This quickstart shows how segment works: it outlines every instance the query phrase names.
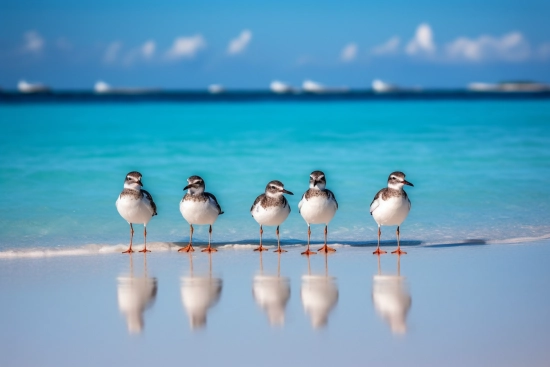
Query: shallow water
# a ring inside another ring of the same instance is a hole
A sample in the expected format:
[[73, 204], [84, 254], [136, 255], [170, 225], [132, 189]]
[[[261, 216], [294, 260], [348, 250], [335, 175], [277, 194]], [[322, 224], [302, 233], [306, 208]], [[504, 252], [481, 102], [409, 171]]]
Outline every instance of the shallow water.
[[[113, 205], [121, 190], [126, 172], [133, 170], [141, 171], [146, 189], [153, 194], [159, 213], [148, 225], [149, 241], [164, 243], [187, 241], [189, 230], [178, 209], [187, 177], [196, 173], [205, 179], [208, 190], [216, 195], [225, 213], [214, 225], [214, 241], [221, 243], [254, 243], [258, 236], [258, 227], [248, 210], [269, 180], [280, 179], [295, 195], [288, 198], [294, 211], [280, 229], [285, 244], [303, 243], [306, 238], [306, 226], [297, 209], [301, 194], [307, 189], [309, 172], [320, 168], [327, 174], [328, 187], [336, 194], [340, 208], [329, 228], [329, 241], [341, 243], [376, 242], [376, 226], [367, 210], [375, 193], [385, 186], [388, 173], [401, 169], [416, 187], [407, 189], [412, 202], [412, 211], [401, 229], [402, 239], [424, 244], [458, 243], [468, 240], [500, 241], [543, 237], [550, 234], [550, 194], [545, 184], [550, 180], [550, 101], [537, 101], [380, 101], [313, 103], [95, 104], [29, 104], [0, 106], [1, 145], [0, 180], [3, 193], [0, 205], [0, 251], [63, 248], [80, 248], [84, 245], [114, 245], [128, 243], [128, 227]], [[194, 233], [198, 242], [207, 240], [207, 226], [200, 226]], [[395, 241], [394, 228], [383, 229], [383, 240]], [[317, 241], [322, 239], [322, 226], [315, 226], [311, 237]], [[265, 238], [274, 239], [274, 228], [266, 228]], [[136, 231], [136, 242], [142, 241], [139, 227]]]
[[546, 366], [550, 357], [547, 343], [550, 338], [550, 268], [545, 264], [550, 255], [550, 241], [509, 245], [461, 245], [422, 247], [409, 246], [404, 256], [382, 255], [379, 263], [370, 248], [342, 247], [332, 256], [315, 255], [308, 259], [299, 255], [301, 247], [289, 247], [289, 252], [281, 255], [224, 249], [210, 256], [196, 252], [192, 255], [163, 252], [128, 255], [117, 254], [91, 256], [1, 260], [0, 287], [2, 294], [0, 305], [0, 365], [81, 366], [113, 365], [144, 366], [155, 364], [266, 366], [294, 365], [475, 366]]

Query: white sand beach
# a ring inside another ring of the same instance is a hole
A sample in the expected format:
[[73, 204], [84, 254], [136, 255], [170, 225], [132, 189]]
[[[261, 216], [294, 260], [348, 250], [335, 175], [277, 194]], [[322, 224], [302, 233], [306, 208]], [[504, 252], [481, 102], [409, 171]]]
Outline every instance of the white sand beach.
[[198, 251], [191, 255], [168, 251], [154, 251], [146, 256], [136, 253], [131, 256], [116, 253], [79, 256], [16, 257], [0, 259], [0, 288], [3, 292], [0, 307], [0, 341], [3, 345], [0, 366], [82, 366], [115, 365], [138, 366], [177, 364], [204, 366], [358, 365], [488, 366], [545, 366], [550, 359], [547, 343], [550, 338], [550, 270], [545, 261], [550, 257], [550, 242], [544, 240], [526, 243], [506, 244], [461, 243], [426, 246], [406, 246], [406, 256], [383, 255], [378, 262], [371, 246], [340, 246], [334, 255], [299, 256], [303, 246], [287, 246], [289, 251], [279, 256], [271, 251], [260, 255], [248, 248], [238, 251], [222, 246], [211, 257]]

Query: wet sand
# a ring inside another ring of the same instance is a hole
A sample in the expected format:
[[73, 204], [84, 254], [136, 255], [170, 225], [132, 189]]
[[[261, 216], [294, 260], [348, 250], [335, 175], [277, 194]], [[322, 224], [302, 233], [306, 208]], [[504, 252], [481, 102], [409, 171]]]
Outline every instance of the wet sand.
[[279, 255], [270, 251], [260, 255], [250, 250], [223, 248], [210, 256], [197, 252], [190, 255], [169, 251], [152, 252], [146, 256], [137, 252], [131, 256], [113, 253], [97, 255], [0, 259], [0, 326], [0, 365], [69, 366], [180, 364], [202, 366], [228, 365], [245, 366], [315, 365], [320, 366], [339, 365], [508, 366], [545, 366], [550, 360], [550, 351], [547, 346], [550, 335], [550, 242], [546, 240], [530, 243], [508, 244], [467, 243], [425, 247], [406, 246], [407, 255], [372, 256], [373, 246], [341, 246], [336, 253], [327, 257], [319, 254], [308, 259], [299, 255], [303, 246], [288, 247], [289, 252]]

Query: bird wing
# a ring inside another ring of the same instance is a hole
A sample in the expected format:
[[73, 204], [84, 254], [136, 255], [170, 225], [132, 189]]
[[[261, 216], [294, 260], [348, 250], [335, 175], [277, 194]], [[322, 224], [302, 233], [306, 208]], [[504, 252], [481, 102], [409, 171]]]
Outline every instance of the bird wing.
[[145, 198], [149, 200], [151, 208], [152, 208], [152, 216], [158, 215], [157, 214], [157, 209], [156, 205], [153, 200], [152, 196], [148, 191], [141, 189], [143, 190], [141, 190]]
[[213, 194], [205, 192], [204, 194], [209, 198], [210, 201], [211, 199], [216, 206], [220, 215], [224, 213], [221, 208], [216, 198]]
[[286, 207], [288, 204], [289, 208], [289, 212], [291, 212], [291, 208], [287, 200], [284, 196], [282, 196], [283, 206], [284, 207]]
[[258, 196], [255, 200], [252, 206], [251, 206], [250, 210], [251, 214], [253, 210], [256, 205], [262, 200], [265, 195], [266, 194], [262, 194]]
[[327, 189], [326, 190], [329, 199], [333, 199], [336, 204], [336, 208], [338, 209], [338, 203], [333, 192]]
[[381, 196], [382, 192], [386, 189], [382, 189], [376, 194], [370, 206], [370, 214], [372, 215], [373, 212], [377, 209], [380, 204], [381, 199], [382, 200]]

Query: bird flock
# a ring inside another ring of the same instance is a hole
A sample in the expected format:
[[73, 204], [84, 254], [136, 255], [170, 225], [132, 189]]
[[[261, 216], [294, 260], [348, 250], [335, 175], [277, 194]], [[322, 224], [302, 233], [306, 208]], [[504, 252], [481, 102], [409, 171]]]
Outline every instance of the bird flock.
[[[406, 218], [411, 208], [411, 202], [403, 189], [404, 185], [415, 186], [406, 180], [404, 173], [396, 171], [391, 173], [388, 178], [388, 186], [382, 189], [375, 195], [370, 207], [370, 213], [378, 226], [378, 247], [373, 253], [379, 255], [387, 252], [380, 249], [381, 226], [397, 226], [397, 249], [391, 253], [400, 255], [406, 253], [400, 249], [400, 234], [399, 227]], [[316, 251], [327, 253], [337, 251], [327, 245], [328, 225], [338, 210], [338, 204], [334, 193], [326, 188], [326, 177], [322, 171], [315, 171], [310, 174], [309, 189], [303, 194], [298, 206], [299, 211], [308, 226], [307, 250], [300, 254], [309, 256], [317, 253], [310, 249], [311, 224], [325, 224], [324, 233], [324, 245]], [[205, 191], [205, 182], [200, 176], [192, 176], [187, 179], [188, 184], [183, 190], [187, 190], [180, 203], [180, 211], [183, 217], [190, 225], [190, 239], [188, 245], [179, 249], [178, 252], [193, 252], [193, 225], [209, 225], [209, 246], [201, 251], [210, 253], [218, 251], [211, 246], [212, 226], [219, 215], [224, 214], [215, 196]], [[146, 243], [147, 225], [153, 216], [157, 215], [156, 205], [150, 193], [143, 189], [140, 172], [132, 171], [126, 175], [123, 189], [116, 202], [117, 211], [130, 224], [130, 243], [128, 249], [122, 253], [133, 253], [132, 244], [134, 231], [133, 224], [144, 224], [144, 248], [138, 252], [148, 252]], [[278, 246], [275, 252], [287, 252], [280, 247], [279, 229], [292, 210], [284, 194], [293, 195], [293, 193], [285, 189], [282, 182], [274, 180], [267, 184], [265, 192], [257, 197], [250, 209], [250, 213], [260, 226], [260, 238], [259, 245], [254, 251], [268, 251], [262, 244], [263, 226], [276, 226], [276, 231]]]

